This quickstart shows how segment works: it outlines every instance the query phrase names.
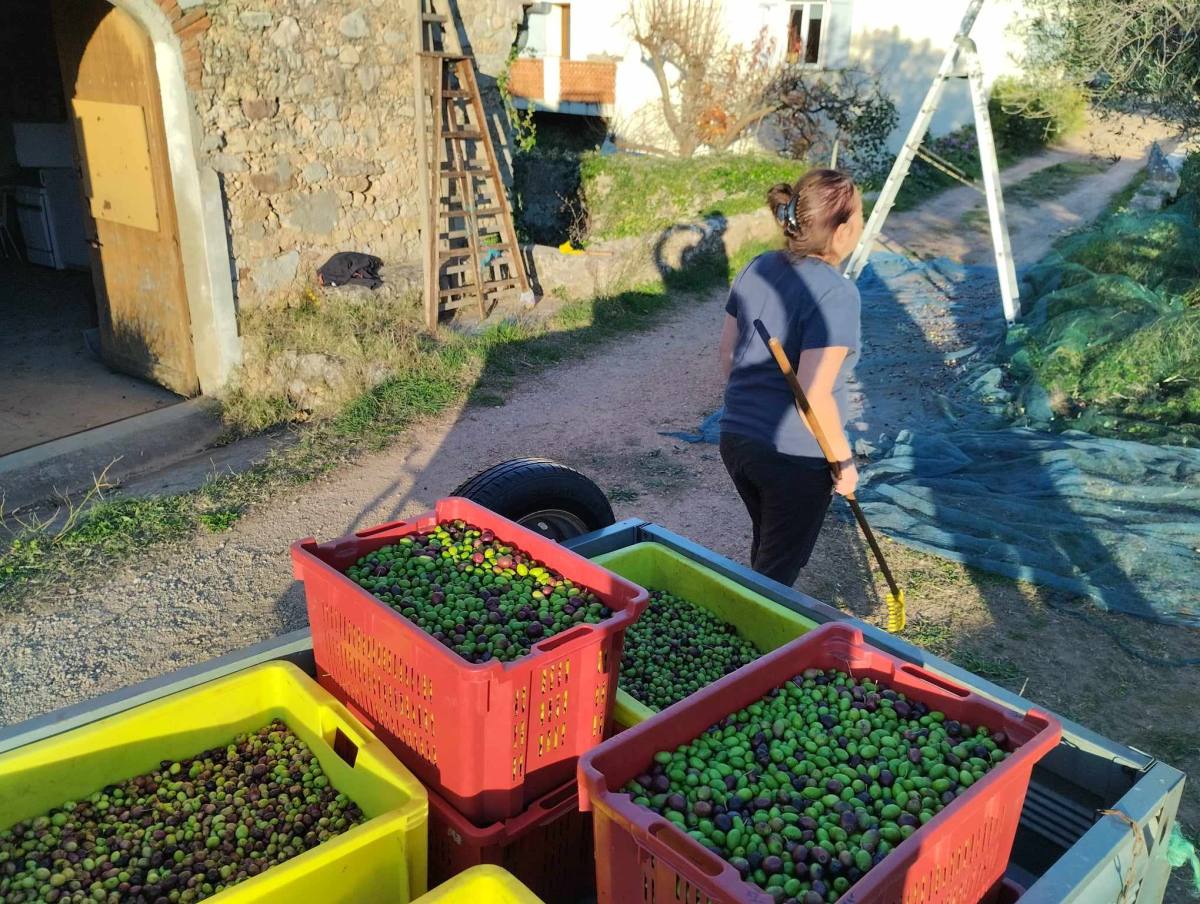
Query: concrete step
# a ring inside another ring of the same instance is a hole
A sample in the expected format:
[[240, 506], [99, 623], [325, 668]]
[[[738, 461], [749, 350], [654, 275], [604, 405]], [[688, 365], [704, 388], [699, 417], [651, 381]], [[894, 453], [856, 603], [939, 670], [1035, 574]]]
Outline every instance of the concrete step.
[[194, 456], [213, 445], [222, 434], [223, 427], [217, 406], [210, 400], [202, 398], [187, 401], [8, 454], [0, 457], [0, 498], [5, 512], [60, 501], [63, 496], [74, 497], [91, 489], [103, 473], [106, 485], [122, 485], [141, 475], [157, 471]]

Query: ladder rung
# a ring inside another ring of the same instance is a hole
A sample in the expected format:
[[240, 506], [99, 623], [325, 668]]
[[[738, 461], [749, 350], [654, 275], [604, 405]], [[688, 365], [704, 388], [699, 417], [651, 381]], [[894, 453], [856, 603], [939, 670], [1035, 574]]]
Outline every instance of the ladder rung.
[[477, 217], [499, 215], [502, 211], [500, 207], [488, 207], [484, 208], [478, 208], [473, 211], [463, 210], [439, 210], [439, 216], [443, 218], [456, 218], [467, 217], [473, 215]]
[[438, 173], [439, 177], [446, 178], [457, 178], [465, 176], [490, 176], [492, 172], [488, 168], [474, 168], [472, 169], [446, 170], [440, 170]]
[[443, 23], [447, 21], [447, 16], [435, 13], [422, 13], [422, 21], [429, 23], [436, 23], [440, 22]]
[[515, 278], [507, 278], [500, 280], [492, 281], [483, 283], [483, 290], [485, 293], [517, 288], [520, 282]]
[[[496, 203], [495, 198], [485, 192], [475, 192], [475, 214], [480, 214], [484, 211], [492, 208]], [[464, 203], [463, 196], [457, 193], [438, 196], [438, 202], [443, 209], [447, 209], [447, 205], [453, 204], [460, 205]], [[448, 211], [449, 216], [465, 216], [470, 212], [460, 206]]]
[[443, 131], [441, 137], [451, 139], [460, 139], [467, 140], [474, 139], [478, 140], [483, 138], [483, 133], [479, 131], [474, 131], [470, 130], [464, 131], [461, 130], [457, 131]]
[[432, 51], [424, 50], [419, 52], [419, 56], [432, 59], [439, 59], [449, 61], [461, 61], [469, 59], [468, 55], [461, 53], [454, 53], [443, 51]]
[[[460, 257], [467, 257], [471, 256], [471, 248], [465, 248], [443, 249], [439, 250], [439, 257], [442, 259], [448, 259]], [[479, 246], [480, 253], [485, 253], [491, 250], [502, 250], [511, 251], [511, 246], [508, 242], [493, 244], [483, 244]]]
[[[519, 287], [519, 281], [514, 278], [482, 283], [482, 289], [485, 294]], [[443, 289], [439, 291], [439, 296], [446, 297], [457, 295], [468, 295], [477, 296], [477, 288], [474, 284], [468, 286]]]
[[472, 96], [471, 92], [460, 89], [448, 89], [442, 91], [442, 98], [469, 98]]

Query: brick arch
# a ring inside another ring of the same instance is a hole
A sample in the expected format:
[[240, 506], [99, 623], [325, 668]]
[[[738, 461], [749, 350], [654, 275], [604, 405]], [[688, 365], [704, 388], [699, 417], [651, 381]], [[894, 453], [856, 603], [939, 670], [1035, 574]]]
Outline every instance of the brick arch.
[[201, 37], [212, 24], [206, 8], [202, 7], [183, 11], [176, 0], [156, 0], [157, 5], [165, 16], [179, 42], [185, 78], [188, 87], [194, 90], [199, 89], [202, 71], [202, 58]]

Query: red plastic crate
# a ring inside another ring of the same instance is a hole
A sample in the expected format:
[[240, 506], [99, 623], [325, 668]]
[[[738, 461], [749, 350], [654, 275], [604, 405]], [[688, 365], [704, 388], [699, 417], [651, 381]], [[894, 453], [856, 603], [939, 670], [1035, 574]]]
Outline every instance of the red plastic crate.
[[987, 895], [1006, 869], [1033, 765], [1058, 744], [1062, 728], [1055, 718], [1034, 709], [1023, 715], [978, 696], [966, 688], [868, 645], [857, 628], [832, 622], [793, 641], [587, 752], [579, 762], [581, 807], [593, 809], [599, 903], [710, 901], [725, 904], [772, 904], [772, 897], [740, 879], [736, 869], [660, 816], [637, 805], [620, 789], [643, 770], [657, 751], [672, 750], [698, 736], [726, 716], [752, 703], [807, 668], [835, 669], [879, 681], [958, 720], [1006, 732], [1017, 749], [900, 845], [840, 899], [845, 904], [974, 904]]
[[[434, 511], [415, 518], [382, 525], [320, 545], [310, 538], [292, 545], [294, 573], [304, 586], [320, 682], [353, 711], [428, 786], [435, 789], [473, 822], [481, 825], [518, 814], [537, 798], [573, 779], [577, 756], [602, 740], [611, 717], [625, 630], [647, 605], [648, 592], [547, 539], [463, 498], [439, 500]], [[593, 592], [615, 613], [600, 624], [582, 624], [537, 642], [527, 655], [509, 662], [469, 663], [340, 572], [358, 559], [409, 534], [428, 531], [438, 524], [456, 519], [494, 531], [497, 537]]]
[[577, 904], [595, 894], [594, 850], [591, 815], [579, 811], [577, 783], [573, 780], [533, 803], [524, 813], [484, 828], [477, 827], [434, 792], [429, 793], [429, 873], [431, 887], [473, 866], [491, 864], [503, 867], [548, 904]]
[[1014, 880], [1004, 876], [978, 904], [1015, 904], [1023, 895], [1026, 889]]

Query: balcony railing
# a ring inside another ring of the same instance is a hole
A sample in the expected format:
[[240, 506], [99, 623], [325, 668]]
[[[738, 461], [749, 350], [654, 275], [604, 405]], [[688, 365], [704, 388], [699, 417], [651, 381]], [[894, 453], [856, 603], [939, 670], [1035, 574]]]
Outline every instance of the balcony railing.
[[615, 61], [581, 61], [552, 58], [538, 59], [515, 59], [511, 65], [509, 89], [512, 95], [537, 105], [555, 109], [561, 103], [569, 103], [602, 106], [610, 106], [615, 103], [616, 65]]

